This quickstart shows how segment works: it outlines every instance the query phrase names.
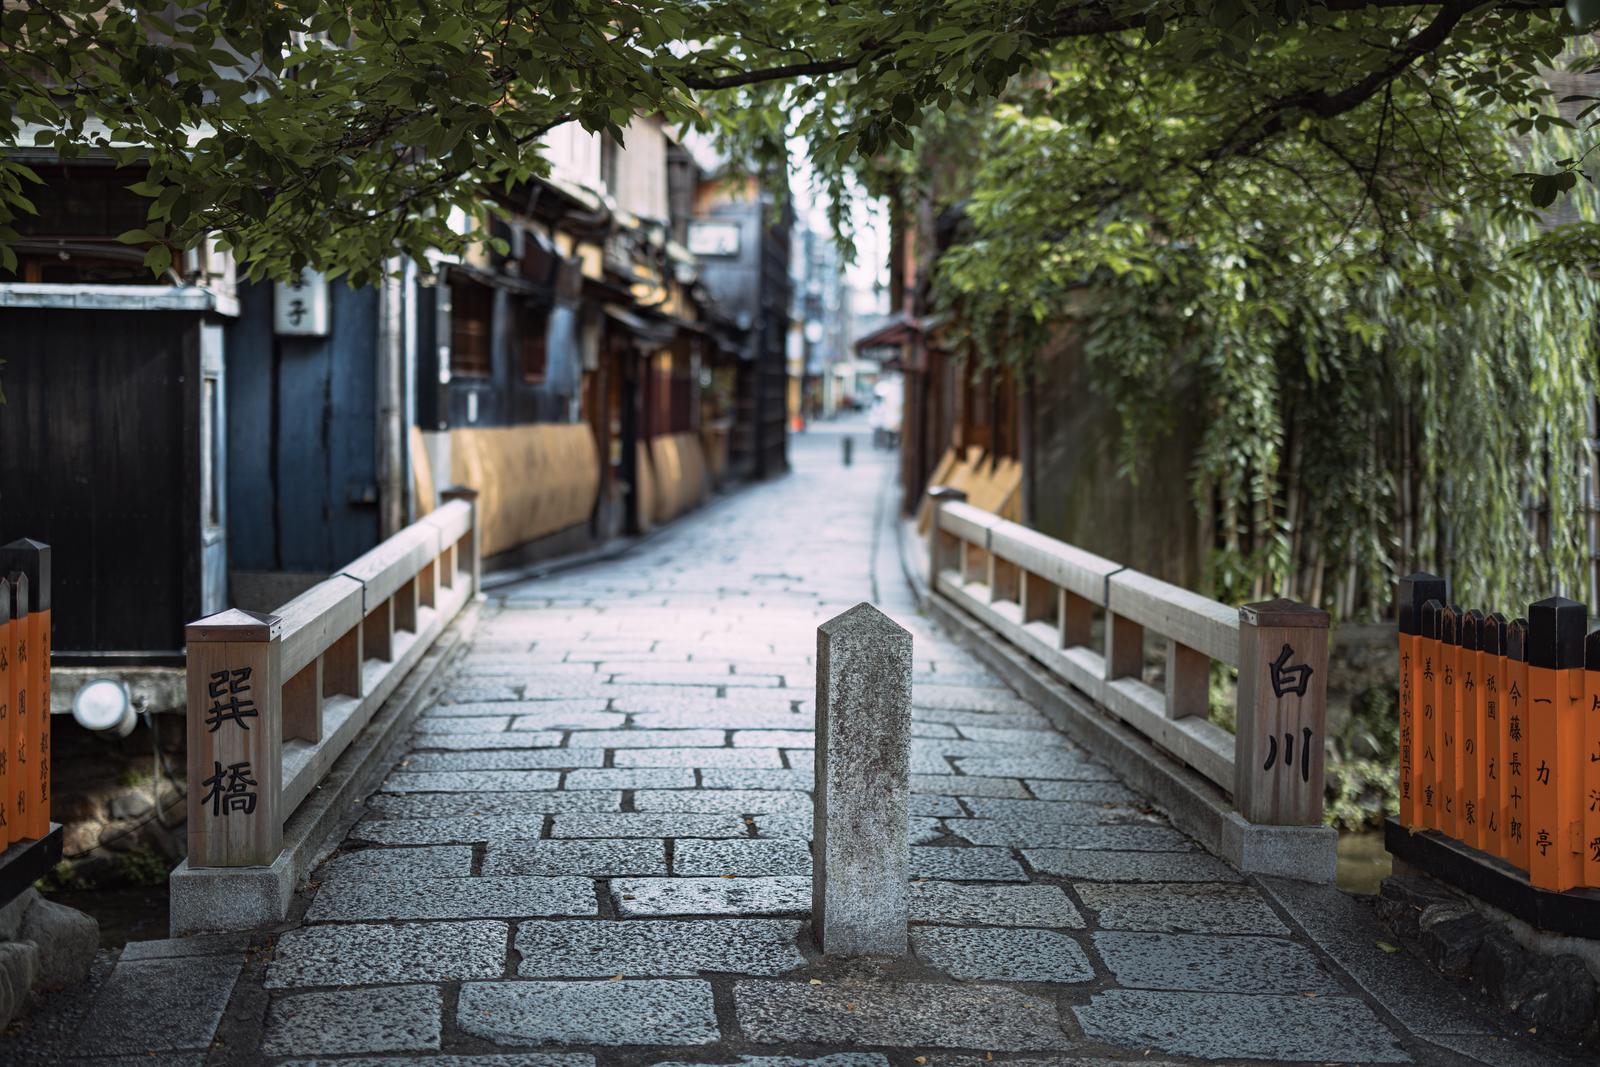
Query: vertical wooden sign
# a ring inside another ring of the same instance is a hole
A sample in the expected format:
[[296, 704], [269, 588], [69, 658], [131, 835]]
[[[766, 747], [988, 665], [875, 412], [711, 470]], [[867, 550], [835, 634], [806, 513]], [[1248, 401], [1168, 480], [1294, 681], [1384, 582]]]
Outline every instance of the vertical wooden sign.
[[1440, 657], [1443, 603], [1435, 598], [1425, 602], [1421, 614], [1422, 635], [1416, 645], [1422, 663], [1421, 682], [1418, 692], [1420, 715], [1418, 723], [1418, 743], [1419, 749], [1417, 797], [1419, 821], [1422, 828], [1437, 829], [1440, 825], [1438, 787], [1439, 780], [1438, 737], [1440, 678]]
[[25, 810], [19, 808], [17, 815], [27, 839], [42, 839], [49, 834], [52, 784], [50, 703], [52, 639], [51, 632], [51, 547], [39, 541], [23, 538], [0, 546], [0, 570], [16, 570], [27, 576], [27, 702], [24, 737], [18, 749], [25, 747], [29, 763], [25, 779], [27, 792]]
[[1480, 668], [1483, 613], [1473, 608], [1461, 618], [1458, 689], [1460, 710], [1460, 735], [1458, 739], [1458, 777], [1455, 810], [1457, 814], [1458, 838], [1476, 849], [1482, 846], [1481, 824], [1483, 767], [1481, 741], [1484, 712]]
[[1460, 735], [1459, 678], [1461, 608], [1447, 604], [1441, 612], [1441, 628], [1439, 661], [1439, 695], [1436, 720], [1436, 736], [1439, 780], [1436, 801], [1440, 831], [1451, 837], [1459, 837], [1457, 801], [1460, 776]]
[[1583, 885], [1592, 888], [1600, 888], [1600, 629], [1587, 635], [1585, 649], [1585, 689], [1583, 743], [1580, 760], [1583, 774], [1583, 793], [1581, 806], [1583, 813]]
[[1587, 609], [1582, 605], [1562, 597], [1549, 597], [1530, 606], [1528, 644], [1527, 779], [1530, 881], [1535, 887], [1559, 891], [1577, 886], [1580, 872], [1574, 827], [1582, 822], [1577, 807], [1577, 788], [1581, 773], [1576, 760], [1582, 740], [1581, 709], [1568, 697], [1575, 682], [1581, 688]]
[[281, 755], [282, 751], [280, 618], [232, 609], [190, 624], [186, 629], [188, 720], [188, 861], [191, 867], [268, 866], [281, 852]]
[[1400, 720], [1399, 818], [1402, 825], [1411, 828], [1421, 826], [1418, 763], [1421, 749], [1418, 743], [1419, 697], [1422, 686], [1422, 661], [1419, 653], [1422, 631], [1422, 607], [1429, 600], [1443, 600], [1448, 593], [1445, 581], [1428, 573], [1415, 573], [1400, 580], [1397, 601], [1397, 623], [1399, 646], [1399, 693], [1398, 708]]
[[9, 789], [12, 800], [10, 841], [15, 842], [29, 838], [31, 799], [37, 788], [33, 754], [29, 742], [32, 733], [31, 718], [34, 713], [30, 663], [31, 651], [31, 621], [28, 617], [29, 593], [27, 575], [20, 571], [12, 571], [9, 575], [15, 655], [12, 661], [13, 700], [11, 709]]
[[12, 592], [8, 578], [0, 577], [0, 852], [8, 846], [12, 831], [12, 788], [10, 778], [10, 756], [13, 746], [10, 734], [12, 721], [11, 708], [14, 698], [11, 664], [15, 656], [14, 629], [12, 622]]
[[1480, 847], [1494, 855], [1504, 857], [1501, 741], [1503, 734], [1501, 705], [1503, 697], [1502, 682], [1505, 675], [1505, 630], [1507, 621], [1501, 613], [1492, 613], [1485, 618], [1480, 631], [1480, 686], [1482, 690], [1484, 717], [1479, 738], [1483, 753], [1483, 774], [1479, 818], [1482, 843]]
[[1511, 621], [1506, 630], [1507, 665], [1504, 686], [1502, 748], [1502, 822], [1507, 861], [1524, 870], [1529, 866], [1528, 808], [1526, 764], [1527, 754], [1528, 678], [1527, 651], [1528, 622], [1521, 618]]
[[1322, 817], [1329, 615], [1325, 612], [1289, 599], [1246, 605], [1240, 609], [1239, 666], [1235, 807], [1251, 823], [1286, 825], [1321, 825]]

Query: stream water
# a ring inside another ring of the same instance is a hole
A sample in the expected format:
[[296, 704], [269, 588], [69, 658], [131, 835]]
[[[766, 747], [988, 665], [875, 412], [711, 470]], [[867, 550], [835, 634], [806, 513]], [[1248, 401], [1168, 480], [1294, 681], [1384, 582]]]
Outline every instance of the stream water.
[[1356, 832], [1344, 832], [1339, 835], [1338, 852], [1337, 885], [1345, 891], [1360, 894], [1377, 894], [1382, 882], [1391, 872], [1391, 858], [1385, 849], [1383, 833], [1380, 829]]

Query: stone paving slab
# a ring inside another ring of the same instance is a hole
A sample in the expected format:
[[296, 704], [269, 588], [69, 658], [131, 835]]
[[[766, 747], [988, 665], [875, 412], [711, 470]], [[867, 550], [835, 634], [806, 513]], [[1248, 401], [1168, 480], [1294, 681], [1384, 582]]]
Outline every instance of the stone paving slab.
[[847, 1052], [821, 1055], [812, 1057], [743, 1055], [724, 1064], [694, 1063], [675, 1061], [654, 1064], [653, 1067], [890, 1067], [889, 1059], [878, 1053]]
[[958, 881], [1006, 881], [1025, 882], [1030, 879], [1009, 849], [980, 847], [964, 848], [922, 846], [910, 848], [910, 871], [913, 878], [936, 879]]
[[727, 769], [778, 768], [784, 766], [778, 749], [695, 747], [681, 748], [623, 749], [614, 754], [613, 761], [615, 767], [682, 767]]
[[301, 993], [274, 999], [268, 1014], [262, 1051], [269, 1055], [312, 1055], [409, 1051], [438, 1049], [441, 1045], [443, 1000], [440, 990], [435, 986], [409, 985]]
[[485, 852], [482, 871], [483, 875], [581, 876], [599, 878], [633, 875], [665, 876], [668, 872], [665, 842], [651, 839], [578, 840], [534, 840], [490, 845]]
[[76, 1050], [80, 1055], [142, 1054], [209, 1048], [243, 965], [242, 955], [149, 959], [118, 963], [77, 1033]]
[[1288, 935], [1289, 929], [1254, 889], [1238, 884], [1201, 882], [1168, 884], [1078, 883], [1073, 887], [1080, 900], [1094, 913], [1097, 925], [1106, 929], [1228, 934]]
[[[1135, 821], [1159, 822], [1164, 825], [1166, 820], [1148, 814], [1135, 804], [1109, 802], [1102, 800], [1054, 800], [972, 797], [966, 806], [975, 818], [1024, 823], [1037, 822], [1082, 824]], [[1057, 783], [1063, 785], [1078, 785], [1093, 789], [1106, 787], [1104, 783]]]
[[1197, 847], [1184, 833], [1169, 827], [1146, 825], [1076, 825], [1057, 821], [1033, 822], [1022, 820], [948, 819], [944, 824], [950, 832], [975, 845], [1010, 845], [1028, 848], [1031, 863], [1034, 855], [1045, 857], [1045, 862], [1058, 862], [1060, 852], [1079, 850], [1130, 851], [1169, 853], [1193, 850]]
[[334, 925], [311, 926], [289, 931], [279, 937], [273, 960], [269, 963], [266, 984], [270, 988], [433, 982], [496, 977], [504, 973], [510, 927], [501, 921]]
[[560, 730], [618, 728], [625, 724], [625, 714], [608, 709], [609, 700], [601, 698], [584, 698], [564, 701], [549, 701], [462, 703], [437, 705], [424, 715], [430, 718], [468, 716], [515, 716], [518, 720], [539, 719], [544, 725], [522, 727], [526, 729]]
[[425, 792], [478, 793], [485, 792], [534, 792], [554, 789], [560, 782], [559, 772], [547, 770], [493, 771], [494, 770], [419, 772], [401, 770], [389, 775], [380, 789], [388, 793]]
[[356, 840], [391, 846], [462, 843], [481, 843], [541, 837], [546, 816], [536, 811], [526, 815], [425, 817], [417, 818], [369, 818], [357, 824], [349, 835]]
[[642, 812], [674, 812], [740, 814], [786, 813], [807, 814], [812, 810], [812, 800], [808, 793], [792, 790], [741, 790], [680, 789], [676, 790], [639, 790], [634, 793], [634, 810]]
[[561, 916], [598, 914], [598, 901], [591, 881], [580, 877], [478, 877], [474, 878], [376, 879], [358, 882], [343, 880], [318, 892], [306, 919], [310, 921], [330, 921], [510, 918], [528, 916]]
[[968, 885], [939, 881], [912, 882], [911, 889], [911, 917], [914, 922], [953, 924], [1081, 928], [1084, 924], [1083, 917], [1060, 887], [1045, 885]]
[[420, 1059], [413, 1057], [358, 1057], [333, 1060], [313, 1059], [285, 1060], [281, 1067], [413, 1067], [420, 1063], [433, 1067], [595, 1067], [595, 1058], [592, 1054], [577, 1052], [536, 1052], [524, 1053], [476, 1055], [439, 1055]]
[[558, 747], [550, 748], [411, 752], [397, 769], [411, 772], [438, 771], [522, 770], [597, 768], [603, 766], [605, 752], [598, 750]]
[[779, 975], [805, 965], [805, 959], [795, 944], [802, 924], [794, 920], [741, 918], [708, 920], [639, 920], [622, 923], [601, 921], [521, 922], [514, 943], [521, 957], [518, 974], [526, 978], [587, 977], [667, 977], [719, 972], [746, 975]]
[[814, 747], [814, 731], [793, 729], [740, 729], [731, 732], [731, 743], [736, 747], [761, 747], [803, 749], [810, 749]]
[[1410, 1062], [1410, 1057], [1367, 1005], [1352, 997], [1257, 996], [1225, 992], [1165, 992], [1113, 989], [1094, 994], [1089, 1004], [1072, 1009], [1085, 1034], [1092, 1039], [1133, 1049], [1217, 1059], [1233, 1057], [1284, 1062]]
[[1029, 791], [1040, 800], [1051, 801], [1078, 801], [1102, 804], [1121, 804], [1140, 807], [1145, 803], [1144, 798], [1129, 788], [1112, 781], [1070, 781], [1043, 779], [1028, 779], [1025, 783]]
[[649, 729], [679, 729], [702, 728], [734, 730], [769, 729], [792, 731], [804, 731], [814, 727], [814, 717], [808, 712], [795, 712], [787, 705], [762, 709], [741, 708], [737, 705], [723, 707], [723, 701], [708, 700], [694, 706], [661, 711], [635, 709], [636, 701], [620, 700], [613, 703], [618, 709], [630, 711], [633, 725]]
[[729, 876], [796, 875], [810, 877], [812, 860], [808, 842], [802, 839], [734, 839], [712, 840], [681, 839], [675, 843], [671, 873], [681, 876]]
[[812, 771], [787, 769], [750, 771], [719, 769], [708, 769], [701, 772], [701, 787], [710, 790], [754, 790], [765, 789], [791, 791], [812, 789], [814, 785], [814, 775]]
[[[413, 735], [412, 744], [415, 749], [455, 751], [486, 750], [534, 750], [542, 748], [555, 748], [560, 745], [563, 734], [548, 732], [503, 732], [499, 730], [453, 731], [431, 729]], [[462, 721], [477, 722], [482, 720], [430, 720], [434, 726], [447, 722], [452, 725]]]
[[961, 756], [955, 761], [964, 775], [1031, 779], [1115, 782], [1115, 777], [1109, 768], [1099, 764], [1066, 756], [1032, 755]]
[[809, 913], [811, 906], [811, 878], [795, 876], [765, 876], [748, 878], [692, 877], [618, 879], [610, 882], [612, 901], [619, 914], [627, 916], [715, 915], [749, 916]]
[[734, 994], [735, 1008], [741, 1033], [758, 1043], [825, 1042], [859, 1046], [971, 1048], [977, 1046], [1015, 1050], [1041, 1050], [1070, 1048], [1054, 1003], [1048, 998], [999, 986], [849, 981], [818, 986], [782, 980], [752, 980], [736, 983]]
[[[413, 727], [415, 734], [422, 738], [437, 734], [501, 734], [509, 729], [512, 719], [509, 715], [496, 716], [424, 716], [419, 718]], [[525, 747], [555, 746], [561, 744], [562, 736], [559, 732], [547, 732], [524, 731], [519, 734], [518, 743]]]
[[936, 775], [913, 775], [911, 781], [913, 793], [947, 795], [963, 797], [1005, 797], [1021, 799], [1029, 795], [1021, 780], [1009, 778], [989, 778], [940, 774]]
[[1099, 931], [1091, 937], [1096, 951], [1109, 967], [1118, 984], [1130, 988], [1207, 991], [1221, 989], [1242, 993], [1324, 994], [1341, 992], [1341, 986], [1325, 971], [1315, 956], [1305, 947], [1284, 939], [1252, 936], [1208, 936], [1139, 932]]
[[1024, 857], [1034, 869], [1044, 873], [1078, 880], [1110, 882], [1242, 882], [1242, 877], [1227, 864], [1199, 851], [1182, 853], [1096, 851], [1082, 849], [1025, 849]]
[[472, 875], [473, 849], [469, 846], [429, 846], [401, 849], [371, 848], [345, 852], [330, 858], [318, 868], [316, 877], [325, 883], [333, 879], [367, 880], [372, 879], [381, 881], [452, 876], [463, 877]]
[[668, 748], [688, 746], [721, 747], [726, 739], [726, 731], [699, 729], [673, 730], [627, 729], [623, 730], [594, 730], [576, 731], [571, 734], [568, 743], [570, 747], [612, 749], [637, 748]]
[[575, 770], [566, 775], [564, 785], [567, 790], [596, 790], [694, 789], [696, 772], [690, 768], [667, 768], [627, 769], [603, 768]]
[[495, 824], [498, 831], [512, 825], [539, 827], [545, 814], [617, 812], [621, 810], [621, 791], [586, 791], [525, 793], [378, 794], [368, 798], [367, 806], [371, 821], [402, 819], [438, 819], [459, 816], [495, 816], [502, 820]]
[[431, 1056], [421, 1059], [414, 1057], [358, 1057], [333, 1060], [315, 1059], [299, 1059], [283, 1061], [282, 1067], [414, 1067], [419, 1063], [434, 1067], [596, 1067], [593, 1054], [578, 1052], [534, 1052], [524, 1053], [473, 1055], [445, 1055]]
[[748, 837], [748, 826], [739, 816], [703, 814], [696, 815], [623, 812], [618, 814], [561, 814], [554, 817], [551, 836], [559, 838], [591, 838], [684, 837], [717, 838]]
[[1081, 946], [1068, 935], [1044, 929], [975, 929], [935, 926], [914, 928], [911, 940], [918, 958], [955, 978], [966, 980], [1010, 982], [1084, 983], [1096, 978], [1095, 970]]
[[581, 1045], [701, 1045], [716, 1041], [719, 1035], [710, 984], [700, 980], [644, 980], [561, 982], [541, 981], [470, 982], [461, 986], [456, 1021], [462, 1031], [502, 1045], [576, 1044]]

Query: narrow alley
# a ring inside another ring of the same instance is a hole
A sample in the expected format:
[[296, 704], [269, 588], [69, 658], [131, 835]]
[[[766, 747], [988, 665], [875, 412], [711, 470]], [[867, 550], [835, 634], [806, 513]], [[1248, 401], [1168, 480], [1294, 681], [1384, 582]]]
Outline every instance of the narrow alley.
[[[122, 958], [76, 1038], [74, 1063], [428, 1063], [443, 1067], [588, 1067], [592, 1064], [725, 1063], [908, 1067], [1050, 1052], [1053, 1063], [1233, 1061], [1244, 1057], [1284, 1062], [1550, 1063], [1411, 958], [1379, 951], [1381, 932], [1363, 906], [1328, 887], [1245, 878], [1195, 845], [919, 615], [904, 575], [891, 498], [891, 463], [859, 436], [852, 466], [841, 464], [843, 433], [820, 428], [794, 441], [794, 474], [725, 498], [614, 560], [493, 589], [442, 692], [419, 720], [409, 748], [305, 894], [299, 920], [267, 941], [224, 936], [146, 943]], [[814, 662], [817, 624], [868, 599], [915, 633], [912, 841], [912, 960], [824, 963], [808, 935]]]

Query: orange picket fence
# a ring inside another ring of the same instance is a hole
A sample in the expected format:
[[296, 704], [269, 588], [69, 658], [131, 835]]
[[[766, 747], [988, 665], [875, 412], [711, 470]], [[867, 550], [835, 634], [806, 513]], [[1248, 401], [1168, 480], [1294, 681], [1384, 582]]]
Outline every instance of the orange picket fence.
[[1401, 580], [1398, 595], [1400, 760], [1400, 823], [1412, 831], [1435, 831], [1516, 867], [1536, 889], [1600, 888], [1600, 630], [1587, 635], [1587, 608], [1558, 596], [1531, 604], [1525, 620], [1451, 605], [1444, 580], [1418, 573]]

